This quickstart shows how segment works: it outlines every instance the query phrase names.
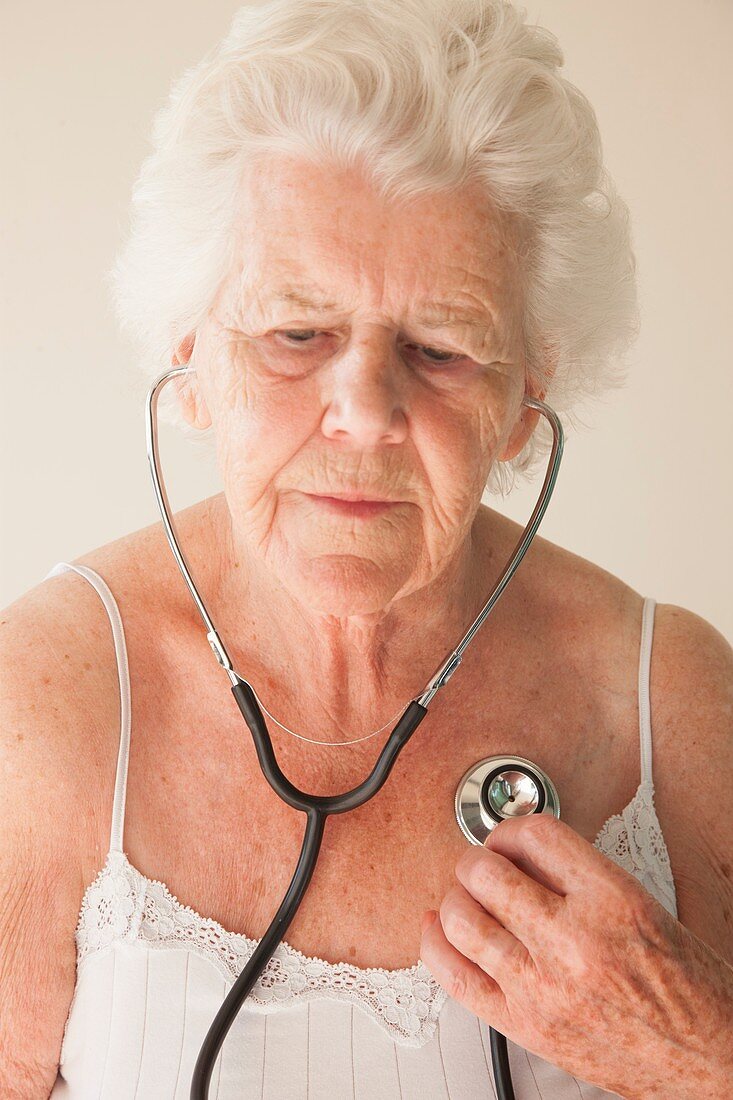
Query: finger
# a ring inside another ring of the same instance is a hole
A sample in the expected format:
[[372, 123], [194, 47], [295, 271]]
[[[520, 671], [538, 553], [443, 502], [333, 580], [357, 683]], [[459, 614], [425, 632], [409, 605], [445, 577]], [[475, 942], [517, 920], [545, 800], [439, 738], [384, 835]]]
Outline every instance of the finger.
[[563, 913], [564, 899], [536, 881], [515, 865], [512, 861], [493, 851], [474, 846], [461, 856], [455, 867], [456, 878], [473, 898], [516, 939], [522, 943], [532, 957], [545, 952], [557, 937], [557, 922]]
[[597, 891], [599, 878], [607, 878], [608, 859], [566, 823], [548, 814], [534, 814], [524, 817], [506, 818], [494, 828], [485, 841], [484, 848], [503, 855], [548, 889], [562, 896], [581, 891]]
[[531, 960], [524, 944], [505, 928], [477, 902], [462, 885], [456, 884], [449, 889], [440, 905], [440, 919], [444, 934], [449, 942], [464, 956], [475, 963], [504, 989], [508, 983], [516, 984], [518, 974]]
[[448, 995], [495, 1028], [504, 1032], [507, 1018], [505, 998], [499, 985], [475, 963], [467, 958], [450, 943], [444, 933], [439, 915], [435, 914], [434, 922], [422, 933], [420, 957], [435, 979]]

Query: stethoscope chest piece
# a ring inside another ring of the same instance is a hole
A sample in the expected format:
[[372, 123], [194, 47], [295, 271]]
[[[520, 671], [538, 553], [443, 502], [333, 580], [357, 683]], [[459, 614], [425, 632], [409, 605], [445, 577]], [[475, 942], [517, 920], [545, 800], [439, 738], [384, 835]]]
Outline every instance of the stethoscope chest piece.
[[462, 777], [456, 790], [455, 811], [459, 827], [470, 843], [482, 846], [486, 838], [499, 822], [505, 819], [539, 813], [548, 813], [560, 818], [560, 805], [557, 790], [547, 774], [530, 760], [516, 756], [491, 756], [473, 765]]

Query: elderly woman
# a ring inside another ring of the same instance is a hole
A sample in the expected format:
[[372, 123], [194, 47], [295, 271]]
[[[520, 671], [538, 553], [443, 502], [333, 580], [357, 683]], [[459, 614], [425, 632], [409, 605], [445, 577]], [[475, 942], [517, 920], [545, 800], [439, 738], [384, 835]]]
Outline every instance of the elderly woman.
[[[550, 433], [523, 396], [541, 397], [568, 422], [580, 398], [614, 384], [613, 365], [638, 328], [627, 212], [601, 164], [599, 135], [588, 100], [562, 77], [558, 42], [499, 0], [273, 0], [244, 5], [224, 42], [178, 82], [155, 124], [154, 145], [135, 190], [132, 236], [112, 271], [116, 304], [137, 340], [148, 383], [173, 363], [192, 366], [162, 409], [191, 436], [214, 441], [224, 491], [176, 514], [176, 533], [234, 664], [261, 696], [279, 766], [299, 789], [327, 796], [352, 788], [369, 773], [392, 725], [476, 616], [511, 555], [523, 528], [482, 503], [482, 492], [544, 468]], [[730, 1094], [733, 973], [731, 646], [707, 621], [674, 605], [658, 605], [595, 565], [538, 536], [456, 673], [398, 759], [378, 798], [328, 821], [318, 865], [299, 909], [224, 1041], [211, 1074], [212, 1097], [482, 1099], [494, 1095], [488, 1028], [507, 1036], [516, 1097], [719, 1098]], [[55, 1096], [158, 1100], [188, 1097], [195, 1060], [216, 1012], [272, 920], [298, 861], [305, 819], [270, 788], [159, 523], [60, 566], [4, 613], [3, 751], [8, 769], [2, 803], [0, 1093], [7, 1099]], [[530, 758], [555, 780], [563, 820], [542, 813], [500, 822], [484, 845], [468, 845], [454, 817], [456, 784], [476, 761], [503, 752]]]

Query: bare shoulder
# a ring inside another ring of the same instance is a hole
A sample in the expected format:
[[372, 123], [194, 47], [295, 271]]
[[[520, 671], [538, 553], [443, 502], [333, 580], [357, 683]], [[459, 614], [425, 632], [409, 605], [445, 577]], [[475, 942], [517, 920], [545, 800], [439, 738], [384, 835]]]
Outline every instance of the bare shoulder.
[[[509, 585], [513, 593], [507, 602], [508, 614], [524, 615], [528, 624], [568, 656], [573, 655], [573, 663], [582, 663], [585, 671], [602, 679], [612, 673], [615, 667], [637, 658], [644, 596], [623, 580], [601, 566], [538, 534], [534, 538]], [[492, 513], [492, 518], [485, 519], [487, 532], [493, 523], [492, 536], [497, 543], [495, 553], [500, 563], [507, 563], [523, 532], [523, 526], [498, 513]]]
[[3, 959], [2, 1006], [0, 1013], [0, 1094], [9, 1097], [48, 1096], [56, 1077], [64, 1028], [75, 984], [76, 954], [74, 934], [84, 887], [81, 853], [94, 839], [93, 806], [87, 795], [96, 782], [108, 789], [106, 777], [111, 765], [109, 729], [119, 721], [114, 653], [104, 606], [87, 583], [71, 572], [41, 582], [0, 613], [0, 855], [0, 955]]
[[[113, 635], [105, 606], [92, 586], [75, 572], [67, 571], [41, 581], [0, 612], [0, 846], [0, 955], [3, 959], [2, 1004], [0, 1008], [0, 1095], [9, 1097], [49, 1096], [57, 1075], [64, 1029], [76, 981], [75, 929], [90, 869], [99, 870], [106, 854], [120, 726], [120, 692]], [[139, 607], [140, 568], [147, 563], [152, 538], [146, 528], [74, 561], [97, 569], [117, 600]]]
[[653, 771], [656, 809], [664, 835], [675, 882], [679, 920], [733, 966], [733, 715], [733, 646], [713, 624], [691, 610], [672, 604], [659, 604], [656, 609], [652, 654], [650, 691], [653, 738]]
[[[673, 604], [658, 604], [656, 608], [652, 651], [650, 692], [655, 745], [654, 770], [658, 799], [666, 802], [672, 793], [689, 792], [680, 801], [675, 817], [693, 836], [700, 827], [702, 805], [717, 806], [723, 801], [733, 809], [733, 791], [729, 785], [733, 780], [733, 646], [712, 623], [693, 611]], [[725, 841], [729, 847], [733, 841], [733, 820], [732, 816], [728, 823], [731, 830]]]
[[[113, 634], [104, 603], [89, 581], [70, 569], [40, 582], [0, 612], [0, 663], [2, 670], [2, 744], [4, 761], [20, 791], [22, 783], [31, 798], [26, 805], [36, 808], [32, 834], [39, 846], [62, 838], [66, 862], [73, 860], [75, 848], [103, 859], [99, 822], [92, 820], [98, 806], [88, 798], [90, 789], [110, 794], [120, 729], [120, 688]], [[145, 528], [73, 560], [96, 571], [109, 587], [120, 610], [125, 630], [133, 629], [147, 601], [140, 589], [148, 563], [157, 561], [151, 550], [151, 529]]]
[[84, 762], [97, 748], [111, 712], [109, 685], [110, 662], [105, 650], [114, 652], [104, 633], [110, 631], [103, 605], [88, 584], [71, 572], [47, 579], [28, 591], [0, 613], [0, 659], [2, 666], [2, 741], [5, 760], [11, 762], [15, 781], [36, 784], [34, 805], [37, 809], [39, 795], [45, 802], [43, 814], [39, 813], [35, 834], [47, 826], [49, 840], [58, 835], [65, 814], [69, 811], [68, 796], [83, 775]]

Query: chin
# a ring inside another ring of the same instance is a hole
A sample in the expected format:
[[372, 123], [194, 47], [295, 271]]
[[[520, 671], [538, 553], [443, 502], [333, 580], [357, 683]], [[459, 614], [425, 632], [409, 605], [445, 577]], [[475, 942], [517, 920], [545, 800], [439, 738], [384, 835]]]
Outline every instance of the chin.
[[403, 568], [387, 569], [371, 561], [352, 554], [328, 554], [313, 559], [304, 564], [294, 581], [294, 589], [289, 582], [288, 587], [299, 602], [316, 612], [339, 617], [374, 614], [385, 610], [403, 588], [406, 581]]

